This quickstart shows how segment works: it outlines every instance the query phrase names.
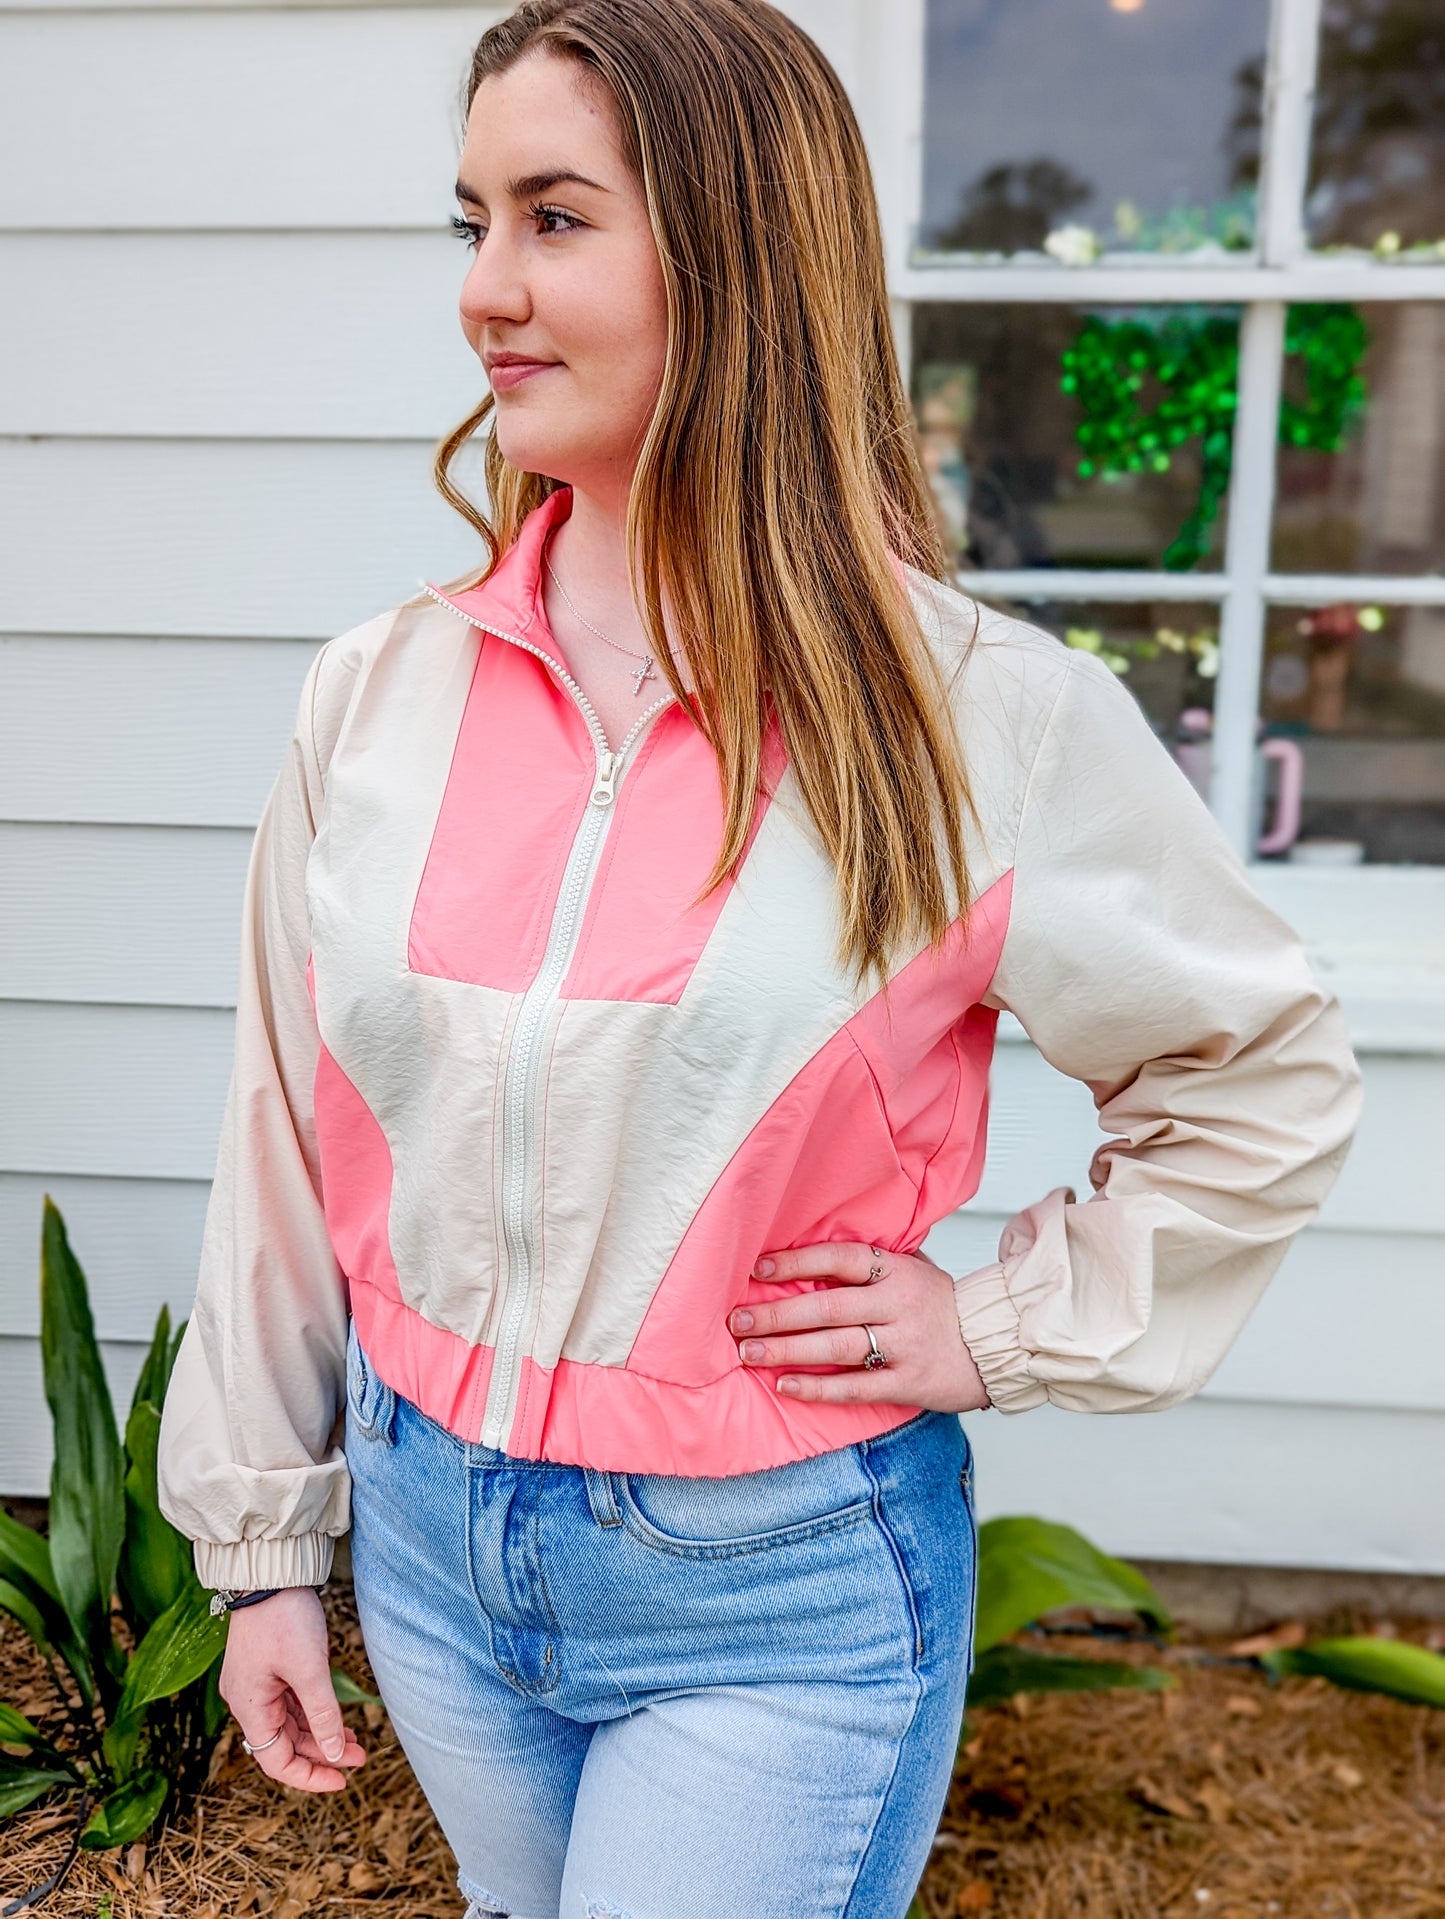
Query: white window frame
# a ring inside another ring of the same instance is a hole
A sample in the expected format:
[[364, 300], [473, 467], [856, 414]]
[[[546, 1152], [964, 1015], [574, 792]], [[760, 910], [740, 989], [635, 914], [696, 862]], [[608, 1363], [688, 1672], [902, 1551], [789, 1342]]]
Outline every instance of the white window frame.
[[[1112, 602], [1170, 600], [1219, 604], [1221, 657], [1215, 697], [1211, 785], [1211, 808], [1242, 858], [1252, 861], [1251, 786], [1267, 611], [1271, 606], [1333, 603], [1445, 605], [1445, 575], [1283, 574], [1269, 570], [1286, 308], [1295, 301], [1445, 301], [1445, 265], [1310, 252], [1304, 224], [1304, 202], [1322, 0], [1272, 0], [1265, 84], [1255, 247], [1228, 260], [1110, 252], [1088, 265], [959, 256], [919, 264], [912, 243], [922, 224], [925, 0], [885, 0], [860, 51], [879, 82], [872, 148], [886, 159], [878, 175], [897, 337], [906, 366], [913, 303], [1119, 303], [1225, 302], [1242, 305], [1238, 391], [1227, 538], [1222, 570], [1202, 573], [1081, 569], [970, 570], [957, 575], [961, 588], [982, 597]], [[1329, 874], [1334, 898], [1361, 873], [1381, 875], [1380, 864]], [[1445, 889], [1445, 868], [1435, 868], [1432, 896]]]

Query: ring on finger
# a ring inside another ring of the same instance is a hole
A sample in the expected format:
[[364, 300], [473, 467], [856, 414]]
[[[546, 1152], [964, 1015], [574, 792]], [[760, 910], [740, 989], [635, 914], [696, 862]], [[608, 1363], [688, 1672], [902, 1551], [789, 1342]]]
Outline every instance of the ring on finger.
[[867, 1283], [875, 1283], [883, 1278], [884, 1272], [882, 1261], [884, 1256], [882, 1250], [870, 1245], [870, 1252], [874, 1255], [875, 1263], [870, 1267], [867, 1278]]
[[266, 1741], [258, 1745], [252, 1745], [243, 1735], [241, 1743], [246, 1753], [252, 1755], [264, 1751], [278, 1740], [285, 1729], [284, 1724]]
[[873, 1328], [865, 1323], [862, 1328], [868, 1337], [870, 1350], [861, 1363], [864, 1370], [876, 1370], [889, 1364], [887, 1358], [877, 1341]]

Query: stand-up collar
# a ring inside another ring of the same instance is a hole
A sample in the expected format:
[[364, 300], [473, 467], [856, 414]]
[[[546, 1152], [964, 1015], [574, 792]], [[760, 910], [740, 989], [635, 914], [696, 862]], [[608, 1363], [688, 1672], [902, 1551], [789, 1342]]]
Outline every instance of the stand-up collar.
[[549, 534], [571, 515], [572, 487], [562, 485], [528, 514], [511, 546], [505, 551], [488, 577], [477, 586], [458, 593], [445, 593], [433, 586], [431, 590], [474, 619], [525, 637], [543, 609], [540, 587], [544, 547]]

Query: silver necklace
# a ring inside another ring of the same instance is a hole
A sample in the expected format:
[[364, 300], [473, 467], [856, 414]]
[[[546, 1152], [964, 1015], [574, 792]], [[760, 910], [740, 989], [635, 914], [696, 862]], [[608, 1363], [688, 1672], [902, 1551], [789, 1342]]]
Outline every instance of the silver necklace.
[[579, 622], [612, 647], [642, 662], [641, 666], [632, 670], [630, 676], [635, 680], [634, 696], [639, 695], [646, 681], [657, 677], [653, 658], [626, 647], [612, 639], [584, 617], [571, 601], [551, 564], [550, 557], [544, 550], [544, 561], [548, 572], [567, 606]]

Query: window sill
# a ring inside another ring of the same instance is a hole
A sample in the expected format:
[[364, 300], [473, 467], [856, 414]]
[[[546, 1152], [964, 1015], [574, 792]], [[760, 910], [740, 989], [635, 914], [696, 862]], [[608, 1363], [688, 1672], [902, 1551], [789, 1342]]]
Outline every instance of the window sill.
[[[1251, 881], [1265, 901], [1300, 933], [1319, 978], [1340, 998], [1357, 1052], [1445, 1057], [1445, 868], [1372, 866], [1312, 870], [1269, 861], [1249, 868]], [[1001, 1015], [997, 1038], [1004, 1043], [1027, 1042], [1023, 1027], [1009, 1014]]]

